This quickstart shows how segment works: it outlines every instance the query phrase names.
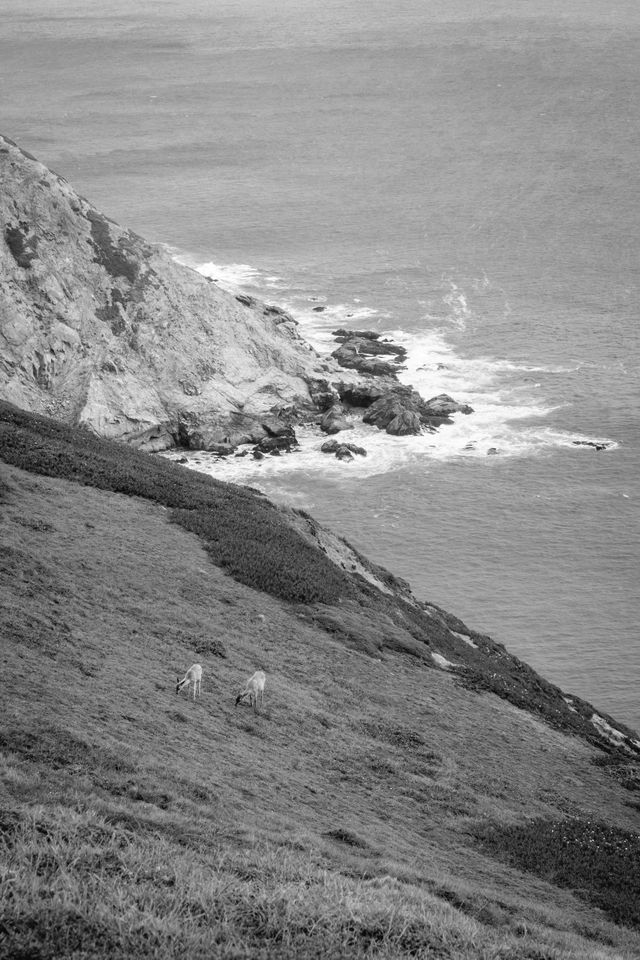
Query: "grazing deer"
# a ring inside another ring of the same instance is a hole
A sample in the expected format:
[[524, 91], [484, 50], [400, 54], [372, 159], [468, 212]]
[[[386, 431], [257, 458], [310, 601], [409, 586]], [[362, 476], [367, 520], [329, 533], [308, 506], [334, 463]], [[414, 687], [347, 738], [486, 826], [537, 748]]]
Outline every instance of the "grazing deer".
[[264, 672], [260, 670], [254, 673], [247, 681], [244, 690], [239, 693], [236, 699], [236, 706], [242, 701], [248, 698], [251, 705], [253, 706], [254, 712], [257, 712], [258, 701], [262, 707], [264, 695], [264, 689], [266, 677]]
[[196, 700], [196, 693], [199, 697], [201, 693], [202, 671], [202, 666], [199, 664], [193, 664], [188, 670], [183, 678], [177, 678], [176, 689], [176, 695], [186, 686], [188, 692], [189, 685], [193, 684], [193, 699]]

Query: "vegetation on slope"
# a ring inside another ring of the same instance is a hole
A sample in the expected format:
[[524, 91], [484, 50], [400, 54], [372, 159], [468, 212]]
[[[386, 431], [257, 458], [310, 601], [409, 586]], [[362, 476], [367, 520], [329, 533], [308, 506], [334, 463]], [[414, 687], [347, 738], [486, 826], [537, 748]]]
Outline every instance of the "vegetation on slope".
[[577, 890], [589, 900], [604, 909], [615, 920], [640, 929], [640, 835], [608, 824], [579, 817], [558, 821], [537, 820], [507, 827], [487, 827], [479, 832], [479, 837], [488, 849], [507, 857], [521, 868], [537, 874], [556, 884]]
[[[303, 604], [306, 616], [333, 635], [373, 656], [385, 649], [398, 649], [432, 663], [431, 654], [444, 655], [462, 684], [475, 691], [487, 691], [539, 716], [559, 729], [570, 731], [613, 753], [621, 753], [621, 763], [640, 758], [640, 741], [635, 733], [608, 716], [601, 717], [620, 732], [616, 738], [608, 739], [593, 725], [594, 707], [576, 696], [569, 701], [564, 692], [489, 638], [466, 627], [459, 619], [431, 604], [417, 602], [402, 583], [371, 563], [368, 568], [391, 589], [391, 594], [382, 592], [361, 577], [338, 566], [287, 515], [254, 489], [221, 482], [126, 446], [30, 413], [0, 400], [0, 454], [5, 461], [27, 470], [153, 501], [169, 509], [171, 519], [202, 539], [212, 560], [239, 581], [287, 601]], [[633, 788], [640, 787], [640, 777], [633, 767], [627, 778]], [[313, 521], [301, 511], [300, 521], [313, 527]]]
[[[639, 937], [562, 889], [488, 857], [475, 840], [483, 826], [557, 820], [564, 815], [605, 820], [610, 827], [633, 834], [638, 815], [626, 802], [630, 793], [593, 762], [592, 748], [543, 725], [504, 701], [457, 687], [452, 676], [397, 648], [371, 658], [301, 615], [301, 607], [237, 582], [207, 560], [206, 547], [152, 501], [4, 467], [0, 537], [9, 554], [0, 568], [1, 669], [4, 680], [0, 711], [0, 954], [28, 958], [208, 957], [447, 958], [454, 960], [618, 960], [638, 955]], [[256, 666], [268, 672], [264, 713], [234, 707], [236, 689]], [[205, 668], [202, 699], [175, 696], [174, 680], [198, 656]]]
[[289, 601], [333, 603], [340, 597], [354, 595], [352, 583], [320, 552], [307, 543], [292, 527], [284, 523], [276, 507], [255, 490], [220, 482], [200, 474], [186, 475], [182, 468], [163, 459], [147, 456], [125, 445], [102, 440], [85, 430], [72, 428], [46, 418], [32, 415], [0, 400], [0, 453], [5, 461], [30, 471], [54, 477], [61, 477], [101, 489], [144, 498], [172, 509], [172, 519], [204, 540], [214, 562], [242, 582]]

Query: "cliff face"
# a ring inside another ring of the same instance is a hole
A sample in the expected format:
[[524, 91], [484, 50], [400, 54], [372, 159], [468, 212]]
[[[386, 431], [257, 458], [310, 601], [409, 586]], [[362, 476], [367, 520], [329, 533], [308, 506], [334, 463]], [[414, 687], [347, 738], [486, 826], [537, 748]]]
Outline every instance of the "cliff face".
[[259, 440], [270, 432], [262, 424], [284, 407], [315, 410], [308, 384], [325, 376], [318, 357], [297, 333], [295, 321], [282, 310], [229, 294], [196, 272], [176, 263], [164, 249], [150, 244], [102, 215], [58, 176], [7, 139], [0, 137], [0, 396], [27, 410], [50, 415], [69, 424], [85, 424], [102, 436], [128, 440], [148, 450], [167, 448], [177, 442], [198, 446], [224, 440]]

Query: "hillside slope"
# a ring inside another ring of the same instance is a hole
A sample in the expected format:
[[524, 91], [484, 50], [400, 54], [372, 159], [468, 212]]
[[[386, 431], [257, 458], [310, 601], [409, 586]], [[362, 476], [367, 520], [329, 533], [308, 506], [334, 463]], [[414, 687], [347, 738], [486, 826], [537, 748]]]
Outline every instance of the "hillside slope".
[[[640, 950], [636, 736], [553, 688], [501, 648], [435, 607], [417, 605], [406, 585], [366, 560], [303, 514], [278, 510], [256, 492], [227, 485], [2, 404], [0, 426], [2, 695], [2, 793], [0, 803], [0, 953], [19, 957], [389, 957], [631, 959]], [[241, 551], [230, 518], [244, 514], [271, 528], [265, 552]], [[264, 712], [233, 706], [245, 677], [260, 666], [268, 675]], [[278, 568], [281, 544], [299, 569], [297, 595], [286, 596], [285, 579], [263, 577], [265, 563]], [[201, 700], [174, 693], [175, 677], [197, 660], [205, 667]], [[504, 698], [517, 689], [530, 697], [525, 710]], [[500, 697], [484, 692], [501, 677]], [[569, 863], [552, 858], [563, 847], [569, 851]], [[568, 717], [555, 716], [562, 699]]]

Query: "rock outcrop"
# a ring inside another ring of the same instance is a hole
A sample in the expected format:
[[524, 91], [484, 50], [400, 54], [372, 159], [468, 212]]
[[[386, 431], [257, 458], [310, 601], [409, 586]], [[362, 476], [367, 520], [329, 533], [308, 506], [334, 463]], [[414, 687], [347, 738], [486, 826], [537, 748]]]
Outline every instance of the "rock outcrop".
[[337, 399], [324, 377], [319, 358], [298, 333], [295, 320], [283, 310], [244, 296], [235, 297], [195, 271], [177, 263], [162, 247], [151, 244], [102, 215], [58, 176], [8, 140], [0, 137], [0, 396], [24, 408], [74, 424], [85, 424], [100, 435], [131, 441], [149, 450], [176, 445], [214, 449], [218, 445], [257, 442], [272, 434], [267, 422], [283, 410], [294, 409], [315, 413], [321, 408], [309, 389], [312, 382], [320, 400]]
[[283, 309], [243, 293], [231, 294], [194, 270], [180, 264], [161, 246], [153, 245], [104, 216], [66, 182], [12, 142], [0, 136], [0, 397], [28, 411], [43, 414], [72, 425], [84, 425], [103, 437], [127, 441], [149, 452], [173, 447], [210, 450], [226, 456], [240, 444], [255, 444], [255, 456], [288, 452], [296, 447], [295, 424], [313, 422], [330, 435], [352, 428], [355, 414], [391, 434], [419, 433], [449, 422], [451, 413], [471, 410], [444, 396], [428, 401], [396, 379], [407, 350], [371, 330], [335, 331], [339, 345], [331, 358], [321, 358], [299, 334], [295, 319]]
[[[395, 378], [398, 370], [403, 369], [401, 362], [406, 355], [406, 349], [386, 339], [382, 340], [379, 334], [374, 331], [348, 331], [341, 329], [334, 332], [334, 336], [341, 345], [331, 354], [343, 368], [358, 370], [362, 374], [390, 377]], [[393, 357], [392, 362], [382, 358], [387, 356]]]
[[335, 455], [337, 459], [344, 460], [352, 460], [354, 455], [367, 456], [366, 449], [358, 445], [339, 441], [333, 438], [324, 442], [321, 447], [321, 452], [326, 453], [331, 453]]

